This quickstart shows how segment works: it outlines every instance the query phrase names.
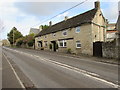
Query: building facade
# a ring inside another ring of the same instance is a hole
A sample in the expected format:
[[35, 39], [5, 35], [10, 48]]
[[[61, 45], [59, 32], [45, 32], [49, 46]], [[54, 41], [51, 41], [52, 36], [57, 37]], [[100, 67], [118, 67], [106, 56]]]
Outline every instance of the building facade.
[[30, 28], [30, 30], [29, 34], [33, 34], [37, 35], [40, 31], [40, 29], [34, 28]]
[[114, 41], [112, 40], [116, 39], [116, 35], [117, 31], [116, 27], [116, 23], [110, 23], [112, 24], [107, 24], [106, 32], [107, 36], [106, 37], [106, 41]]
[[81, 54], [93, 55], [93, 43], [96, 42], [104, 42], [106, 38], [106, 20], [103, 15], [100, 8], [100, 2], [98, 1], [96, 2], [95, 3], [95, 8], [86, 12], [71, 18], [68, 18], [63, 21], [51, 26], [47, 29], [43, 30], [36, 36], [35, 41], [35, 45], [36, 49], [39, 49], [44, 48], [44, 50], [49, 50], [62, 52], [66, 52], [70, 51], [72, 53]]

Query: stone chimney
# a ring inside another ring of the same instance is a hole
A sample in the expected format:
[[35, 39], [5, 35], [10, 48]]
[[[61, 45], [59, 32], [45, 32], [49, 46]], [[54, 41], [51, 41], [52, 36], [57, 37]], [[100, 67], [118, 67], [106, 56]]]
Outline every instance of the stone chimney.
[[100, 9], [100, 1], [99, 0], [95, 2], [95, 7], [96, 9]]
[[49, 24], [49, 26], [52, 26], [52, 21], [50, 21]]
[[68, 16], [65, 16], [65, 22], [68, 18]]

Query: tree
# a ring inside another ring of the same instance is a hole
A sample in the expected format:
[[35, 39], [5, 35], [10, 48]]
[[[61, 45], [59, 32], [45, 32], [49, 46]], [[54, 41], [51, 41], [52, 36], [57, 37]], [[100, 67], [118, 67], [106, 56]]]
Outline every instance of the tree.
[[23, 36], [21, 33], [21, 32], [18, 31], [16, 27], [13, 27], [9, 33], [7, 34], [8, 38], [8, 39], [10, 42], [10, 44], [14, 45], [12, 44], [16, 44], [15, 43], [18, 38], [24, 37]]
[[28, 37], [28, 42], [27, 43], [29, 47], [32, 47], [33, 46], [35, 42], [35, 38], [34, 37], [35, 35], [33, 34], [29, 34]]
[[50, 27], [47, 25], [42, 25], [39, 27], [42, 27], [42, 31], [44, 29], [46, 29]]
[[16, 41], [16, 46], [20, 47], [23, 43], [23, 36], [22, 38], [18, 38]]

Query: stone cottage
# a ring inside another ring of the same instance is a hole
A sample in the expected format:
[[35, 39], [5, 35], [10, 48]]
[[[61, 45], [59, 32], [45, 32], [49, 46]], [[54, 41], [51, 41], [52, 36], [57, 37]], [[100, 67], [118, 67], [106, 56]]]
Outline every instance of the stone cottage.
[[56, 24], [52, 25], [48, 28], [43, 30], [36, 36], [35, 41], [35, 45], [36, 49], [41, 49], [41, 48], [45, 50], [49, 50], [51, 49], [52, 51], [65, 52], [70, 51], [72, 53], [80, 54], [80, 53], [89, 55], [93, 55], [93, 43], [96, 42], [103, 42], [105, 41], [106, 33], [106, 20], [103, 15], [100, 8], [100, 3], [101, 2], [97, 1], [95, 3], [95, 8], [93, 9], [78, 15], [71, 18], [67, 18], [66, 16], [65, 20], [62, 21]]

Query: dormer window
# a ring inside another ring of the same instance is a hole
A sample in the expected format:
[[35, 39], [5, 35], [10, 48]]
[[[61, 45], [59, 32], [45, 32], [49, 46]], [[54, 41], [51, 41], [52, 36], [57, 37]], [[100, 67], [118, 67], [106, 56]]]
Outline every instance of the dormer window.
[[56, 33], [51, 34], [53, 35], [54, 38], [56, 35]]
[[78, 33], [80, 32], [80, 27], [76, 27], [76, 28], [75, 32]]
[[46, 34], [45, 37], [46, 38], [47, 38]]
[[67, 36], [67, 30], [66, 30], [62, 32], [63, 37], [64, 36]]

